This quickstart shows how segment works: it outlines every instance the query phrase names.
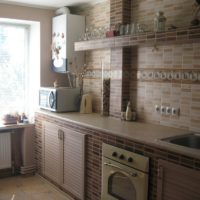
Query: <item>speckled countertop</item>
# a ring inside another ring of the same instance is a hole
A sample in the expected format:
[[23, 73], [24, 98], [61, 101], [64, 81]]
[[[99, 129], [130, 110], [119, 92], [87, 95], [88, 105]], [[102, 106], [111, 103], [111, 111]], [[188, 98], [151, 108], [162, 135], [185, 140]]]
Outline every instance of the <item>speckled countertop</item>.
[[181, 135], [189, 133], [189, 131], [160, 125], [156, 125], [138, 122], [132, 122], [122, 121], [118, 119], [111, 117], [103, 117], [98, 114], [91, 114], [69, 113], [55, 113], [47, 111], [39, 110], [38, 113], [46, 114], [47, 115], [71, 122], [97, 130], [99, 130], [107, 133], [126, 138], [139, 142], [151, 145], [171, 151], [195, 158], [200, 159], [200, 150], [190, 148], [168, 143], [159, 139], [175, 136]]

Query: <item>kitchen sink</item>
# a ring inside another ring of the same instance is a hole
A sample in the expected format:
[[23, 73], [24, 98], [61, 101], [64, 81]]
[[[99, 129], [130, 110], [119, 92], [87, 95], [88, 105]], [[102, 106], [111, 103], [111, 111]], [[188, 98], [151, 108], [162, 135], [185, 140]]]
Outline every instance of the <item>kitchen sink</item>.
[[196, 133], [189, 133], [189, 134], [177, 136], [166, 138], [160, 139], [163, 141], [164, 141], [178, 145], [184, 146], [187, 147], [196, 149], [200, 149], [200, 134]]

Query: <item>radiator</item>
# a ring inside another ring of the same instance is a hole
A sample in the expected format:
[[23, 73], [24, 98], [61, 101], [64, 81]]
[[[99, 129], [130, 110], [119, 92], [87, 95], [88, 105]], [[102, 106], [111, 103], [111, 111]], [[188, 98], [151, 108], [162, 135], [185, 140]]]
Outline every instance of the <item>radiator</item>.
[[11, 154], [11, 132], [4, 132], [2, 133], [1, 131], [0, 136], [0, 169], [12, 168], [10, 167], [12, 167]]

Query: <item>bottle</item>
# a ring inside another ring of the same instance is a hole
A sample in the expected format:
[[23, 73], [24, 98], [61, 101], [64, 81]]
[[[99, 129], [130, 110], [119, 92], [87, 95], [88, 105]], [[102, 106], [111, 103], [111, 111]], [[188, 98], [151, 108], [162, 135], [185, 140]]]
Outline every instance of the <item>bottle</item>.
[[126, 112], [126, 119], [127, 121], [131, 121], [132, 119], [132, 113], [130, 101], [129, 101], [127, 105]]
[[156, 17], [154, 19], [154, 31], [157, 32], [161, 32], [165, 31], [165, 29], [166, 17], [165, 17], [163, 12], [161, 11], [160, 11], [156, 13]]

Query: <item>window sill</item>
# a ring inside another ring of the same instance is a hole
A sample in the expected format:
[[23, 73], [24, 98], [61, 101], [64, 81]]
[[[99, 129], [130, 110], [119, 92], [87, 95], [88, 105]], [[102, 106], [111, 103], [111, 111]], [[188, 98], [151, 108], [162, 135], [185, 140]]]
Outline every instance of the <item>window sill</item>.
[[0, 131], [7, 130], [17, 129], [29, 127], [34, 126], [34, 124], [30, 123], [25, 124], [21, 123], [17, 124], [12, 124], [6, 125], [0, 124]]

